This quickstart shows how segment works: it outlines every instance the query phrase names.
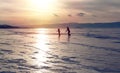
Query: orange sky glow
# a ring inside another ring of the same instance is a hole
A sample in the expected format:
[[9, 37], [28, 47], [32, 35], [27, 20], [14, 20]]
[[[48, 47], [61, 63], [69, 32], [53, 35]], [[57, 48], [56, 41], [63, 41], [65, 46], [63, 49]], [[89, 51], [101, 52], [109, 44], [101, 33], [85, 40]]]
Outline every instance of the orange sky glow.
[[65, 23], [76, 22], [83, 23], [103, 22], [116, 21], [120, 21], [120, 15], [119, 17], [120, 9], [119, 11], [120, 5], [120, 1], [116, 0], [105, 0], [107, 1], [101, 0], [86, 0], [88, 1], [82, 0], [18, 0], [0, 0], [0, 24], [3, 23], [19, 24], [22, 25], [37, 25], [48, 24]]

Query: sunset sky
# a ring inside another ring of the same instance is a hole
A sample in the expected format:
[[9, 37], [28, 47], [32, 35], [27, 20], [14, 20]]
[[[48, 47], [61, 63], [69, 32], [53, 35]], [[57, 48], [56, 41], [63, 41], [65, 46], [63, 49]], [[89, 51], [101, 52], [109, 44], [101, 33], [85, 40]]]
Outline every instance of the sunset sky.
[[20, 25], [36, 25], [47, 24], [62, 23], [77, 22], [82, 23], [86, 23], [103, 22], [111, 22], [120, 21], [120, 0], [0, 0], [0, 24], [5, 23]]

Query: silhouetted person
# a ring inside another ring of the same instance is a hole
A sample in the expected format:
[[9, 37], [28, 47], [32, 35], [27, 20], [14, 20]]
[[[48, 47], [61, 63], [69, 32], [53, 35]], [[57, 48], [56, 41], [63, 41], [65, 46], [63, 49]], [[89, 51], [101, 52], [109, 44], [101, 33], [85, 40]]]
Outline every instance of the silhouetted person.
[[58, 27], [58, 35], [60, 36], [61, 35], [60, 30]]
[[68, 28], [67, 26], [67, 30], [66, 30], [68, 34], [69, 37], [71, 35], [70, 30], [69, 26]]

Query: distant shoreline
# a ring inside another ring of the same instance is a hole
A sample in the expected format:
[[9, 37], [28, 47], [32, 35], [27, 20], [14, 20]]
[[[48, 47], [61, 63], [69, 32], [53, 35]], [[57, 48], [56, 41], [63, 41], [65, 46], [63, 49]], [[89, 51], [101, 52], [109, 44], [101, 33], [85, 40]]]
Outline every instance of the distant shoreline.
[[32, 29], [37, 28], [64, 28], [68, 26], [71, 28], [82, 28], [80, 29], [85, 28], [120, 28], [120, 22], [113, 22], [109, 23], [82, 23], [84, 24], [80, 23], [67, 23], [59, 24], [45, 25], [41, 25], [32, 27], [28, 26], [30, 27], [25, 26], [27, 27], [17, 26], [6, 24], [2, 24], [0, 25], [0, 29], [27, 29], [34, 28]]

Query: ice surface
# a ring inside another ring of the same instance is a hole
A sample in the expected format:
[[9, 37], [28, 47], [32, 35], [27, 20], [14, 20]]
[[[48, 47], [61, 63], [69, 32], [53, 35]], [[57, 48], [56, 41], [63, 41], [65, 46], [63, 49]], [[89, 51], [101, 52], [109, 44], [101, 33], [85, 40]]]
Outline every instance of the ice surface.
[[71, 33], [72, 35], [68, 37], [66, 34], [65, 29], [61, 29], [63, 34], [59, 37], [57, 34], [57, 29], [0, 29], [0, 73], [120, 73], [120, 29], [115, 28], [113, 29], [106, 28], [108, 29], [71, 29]]

